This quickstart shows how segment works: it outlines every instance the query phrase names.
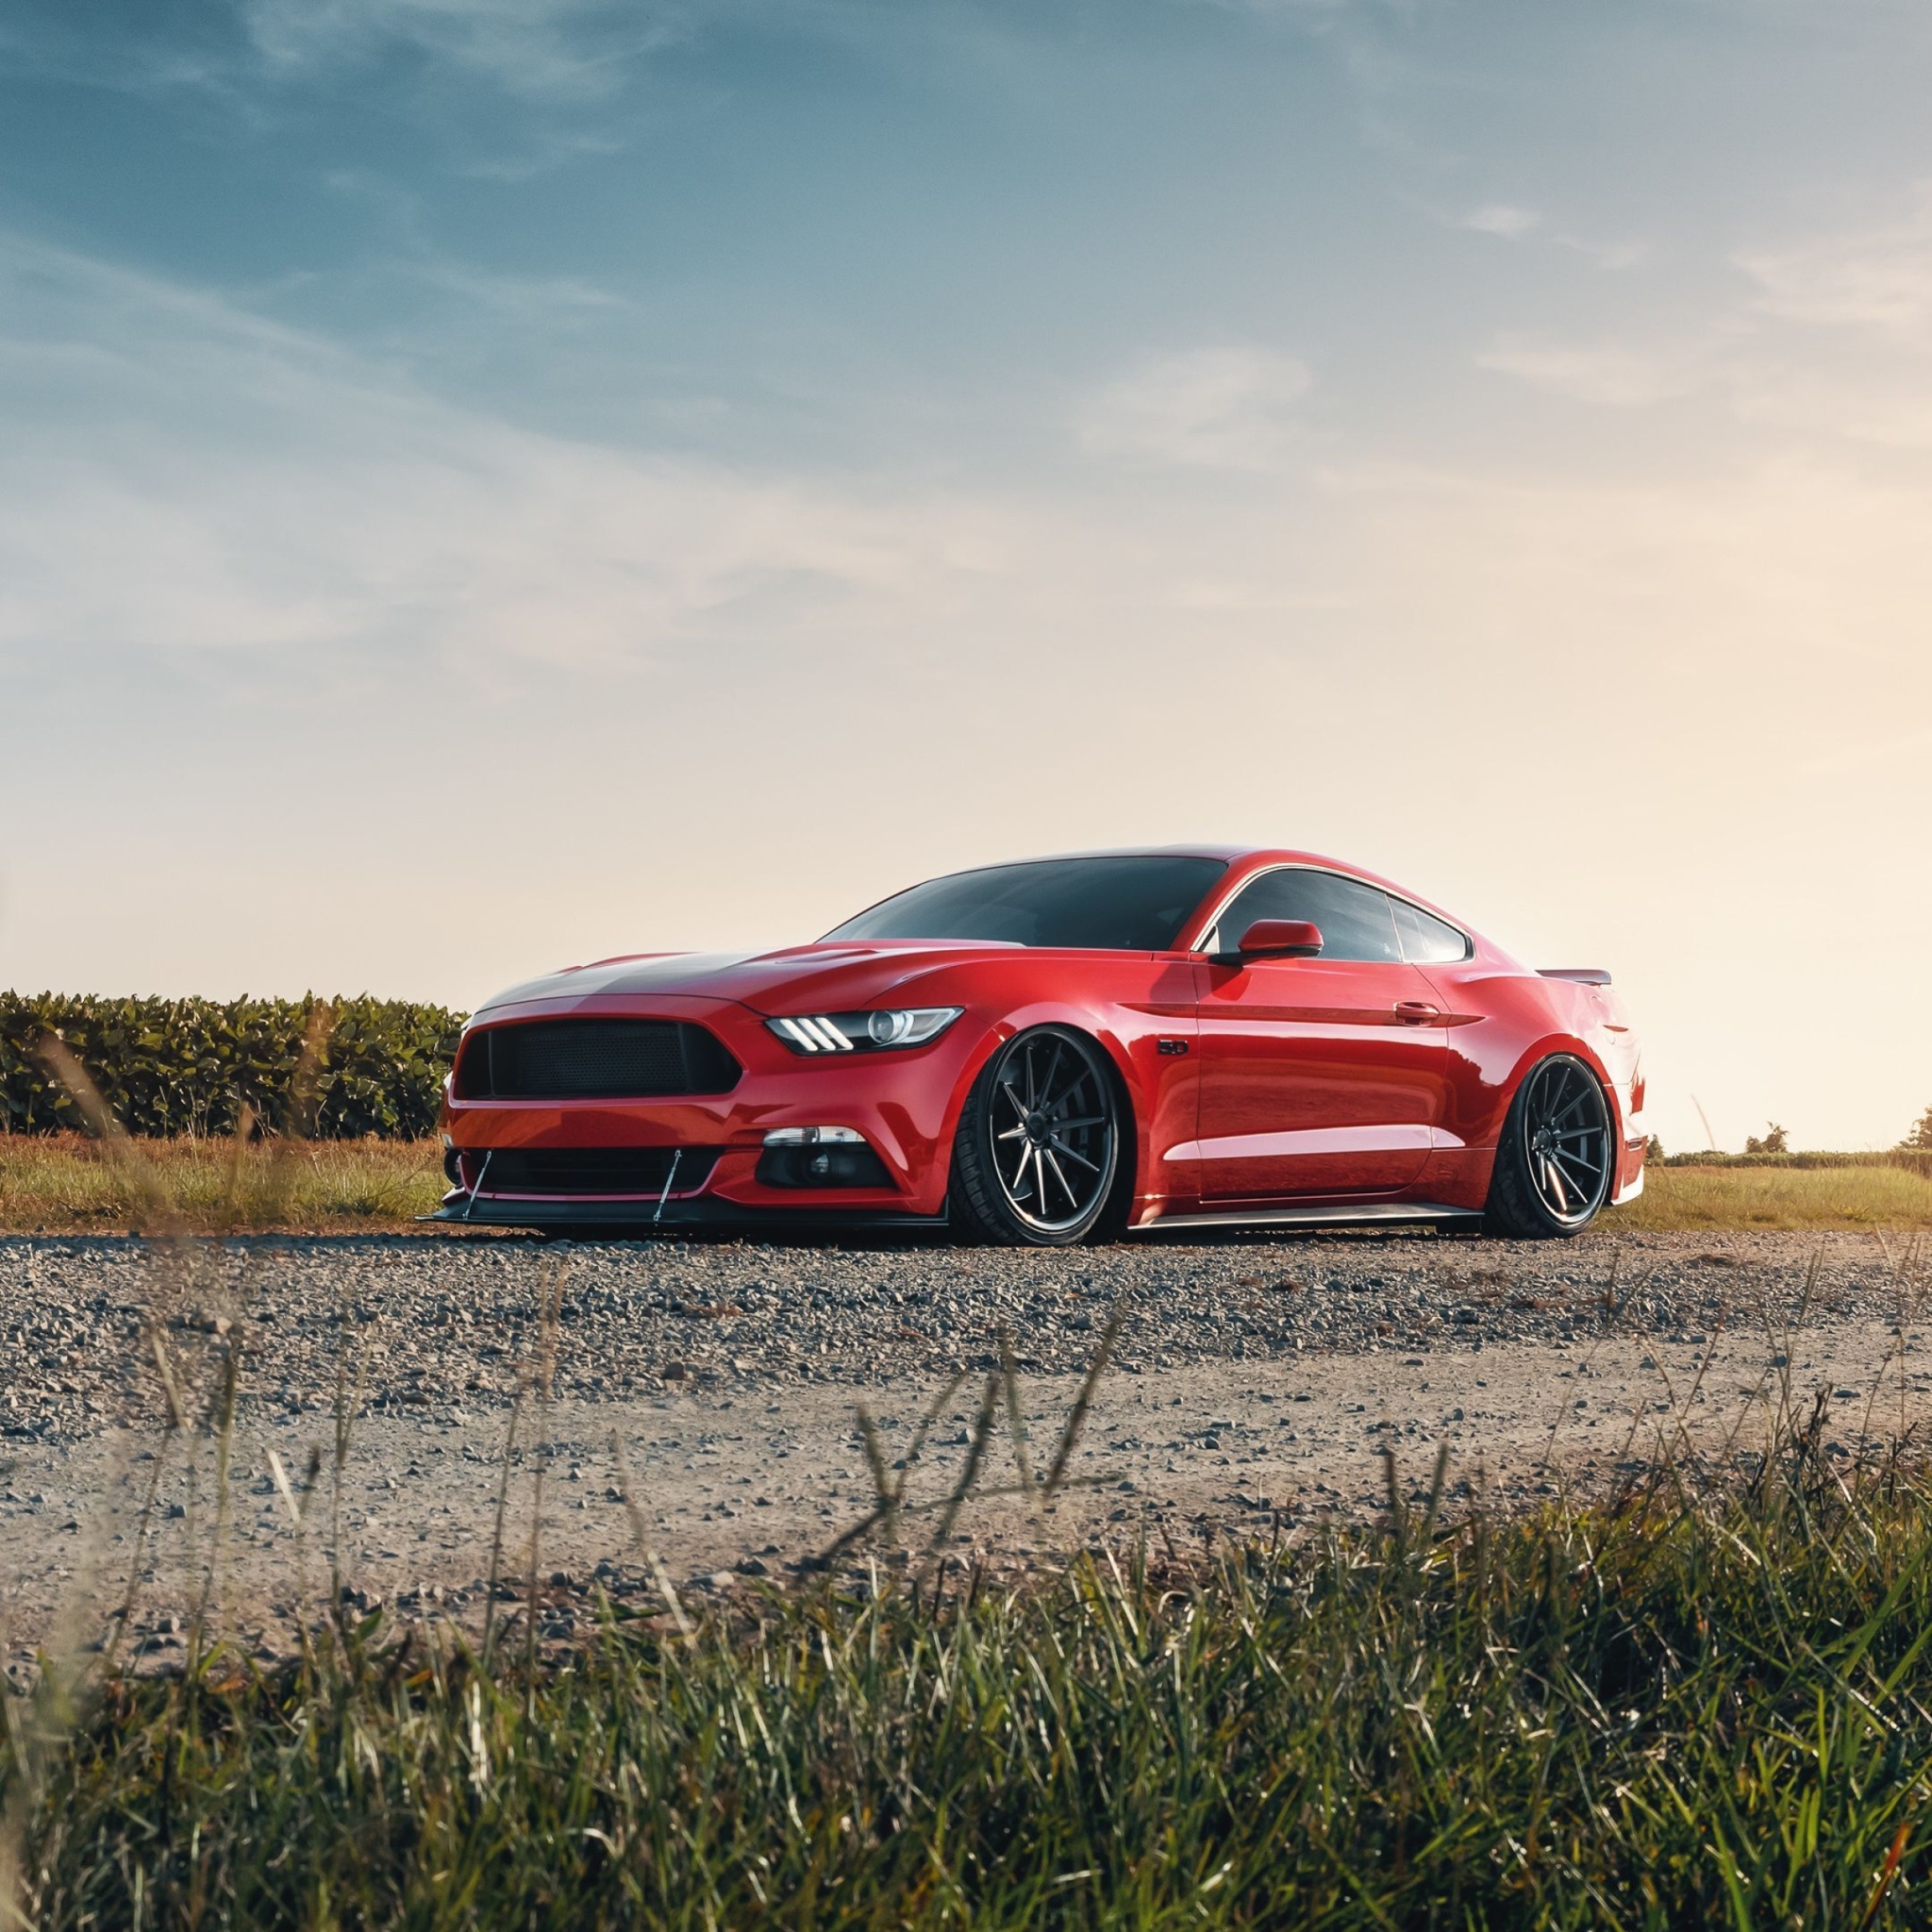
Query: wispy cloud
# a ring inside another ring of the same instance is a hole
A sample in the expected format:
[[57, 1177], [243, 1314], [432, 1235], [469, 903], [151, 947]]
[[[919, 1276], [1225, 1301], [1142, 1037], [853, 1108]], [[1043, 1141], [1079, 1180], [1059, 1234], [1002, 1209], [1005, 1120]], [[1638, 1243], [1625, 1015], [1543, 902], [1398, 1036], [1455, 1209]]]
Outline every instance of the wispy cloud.
[[636, 6], [612, 6], [602, 0], [243, 0], [242, 13], [254, 44], [272, 67], [283, 70], [350, 64], [402, 48], [481, 75], [510, 93], [543, 99], [569, 100], [608, 96], [623, 85], [636, 60], [684, 37], [692, 9], [675, 0], [637, 0]]
[[1466, 229], [1505, 239], [1517, 239], [1529, 234], [1540, 226], [1541, 218], [1536, 211], [1510, 204], [1493, 203], [1481, 206], [1462, 217], [1458, 225]]
[[1296, 357], [1257, 347], [1217, 346], [1150, 358], [1103, 389], [1086, 407], [1080, 426], [1082, 444], [1094, 455], [1179, 466], [1257, 471], [1276, 465], [1293, 449], [1299, 434], [1298, 408], [1313, 384], [1309, 369]]
[[1500, 335], [1475, 358], [1478, 367], [1597, 408], [1641, 408], [1702, 391], [1721, 401], [1740, 424], [1806, 438], [1912, 451], [1932, 448], [1932, 188], [1925, 188], [1904, 215], [1888, 223], [1737, 250], [1729, 258], [1750, 280], [1749, 293], [1716, 307], [1674, 341], [1642, 346], [1613, 339], [1572, 342], [1522, 332]]
[[450, 101], [467, 82], [483, 98], [514, 103], [528, 112], [513, 130], [518, 154], [529, 149], [535, 158], [520, 163], [516, 154], [491, 164], [502, 173], [537, 170], [547, 148], [565, 155], [611, 145], [610, 130], [563, 117], [615, 101], [653, 56], [700, 34], [737, 0], [220, 0], [203, 7], [80, 10], [30, 0], [16, 18], [0, 22], [0, 61], [15, 73], [56, 77], [78, 86], [156, 97], [201, 95], [253, 125], [271, 125], [289, 90], [366, 88], [380, 67], [412, 97]]
[[1922, 368], [1812, 366], [1759, 356], [1740, 356], [1724, 370], [1724, 382], [1732, 408], [1740, 422], [1814, 439], [1826, 439], [1901, 451], [1932, 451], [1932, 373]]
[[1515, 378], [1541, 391], [1592, 406], [1624, 408], [1646, 407], [1688, 393], [1698, 385], [1699, 374], [1690, 361], [1642, 351], [1618, 342], [1563, 343], [1518, 336], [1502, 338], [1476, 356], [1479, 367]]
[[1733, 259], [1757, 285], [1756, 308], [1763, 314], [1790, 322], [1840, 326], [1924, 347], [1932, 347], [1932, 187], [1921, 187], [1914, 207], [1903, 218], [1885, 225], [1740, 251]]
[[1582, 256], [1594, 266], [1607, 271], [1620, 271], [1633, 268], [1645, 261], [1651, 254], [1649, 243], [1640, 239], [1601, 240], [1564, 231], [1552, 237], [1557, 245]]
[[769, 477], [545, 437], [437, 399], [378, 366], [192, 290], [15, 239], [0, 241], [0, 301], [11, 322], [0, 343], [0, 405], [11, 425], [0, 460], [0, 645], [58, 676], [62, 649], [185, 656], [302, 650], [309, 676], [360, 656], [461, 663], [471, 675], [520, 660], [562, 667], [636, 663], [701, 636], [722, 641], [771, 623], [787, 601], [808, 629], [853, 595], [889, 608], [901, 594], [943, 598], [946, 575], [972, 550], [975, 521], [966, 506], [951, 523], [795, 477]]

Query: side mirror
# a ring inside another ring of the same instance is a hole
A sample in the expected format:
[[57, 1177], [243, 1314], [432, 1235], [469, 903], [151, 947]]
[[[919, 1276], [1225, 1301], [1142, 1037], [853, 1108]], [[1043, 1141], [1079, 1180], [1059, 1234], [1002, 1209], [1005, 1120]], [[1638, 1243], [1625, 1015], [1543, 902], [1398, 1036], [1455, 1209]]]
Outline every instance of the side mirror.
[[1322, 952], [1324, 941], [1319, 927], [1311, 922], [1269, 919], [1258, 921], [1250, 925], [1240, 940], [1237, 954], [1240, 960], [1314, 957]]

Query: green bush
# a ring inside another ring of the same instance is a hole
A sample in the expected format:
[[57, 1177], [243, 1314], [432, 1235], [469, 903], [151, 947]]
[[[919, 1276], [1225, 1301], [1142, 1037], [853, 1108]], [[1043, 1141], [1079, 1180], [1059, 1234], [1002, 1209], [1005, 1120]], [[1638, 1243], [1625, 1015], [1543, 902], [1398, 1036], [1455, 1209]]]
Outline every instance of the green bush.
[[[128, 1132], [145, 1136], [230, 1134], [245, 1104], [264, 1125], [329, 1137], [417, 1138], [436, 1129], [441, 1084], [453, 1056], [463, 1016], [439, 1007], [365, 997], [332, 1000], [108, 998], [0, 992], [0, 1123], [8, 1133], [45, 1132], [83, 1127], [82, 1111], [37, 1055], [38, 1044], [49, 1032], [61, 1038]], [[326, 1008], [307, 1096], [293, 1091], [311, 1017], [321, 1005]]]

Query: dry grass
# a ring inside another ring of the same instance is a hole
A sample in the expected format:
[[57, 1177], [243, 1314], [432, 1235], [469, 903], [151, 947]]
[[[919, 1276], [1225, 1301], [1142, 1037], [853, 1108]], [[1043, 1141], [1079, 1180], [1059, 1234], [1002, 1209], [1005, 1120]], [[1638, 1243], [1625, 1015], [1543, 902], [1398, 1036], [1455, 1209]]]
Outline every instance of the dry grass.
[[1932, 1228], [1932, 1179], [1899, 1167], [1873, 1166], [1820, 1169], [1653, 1167], [1647, 1174], [1645, 1191], [1637, 1201], [1611, 1212], [1605, 1220], [1606, 1228], [1656, 1231], [1722, 1229], [1810, 1230]]
[[[369, 1140], [308, 1142], [296, 1146], [258, 1141], [238, 1152], [232, 1140], [183, 1137], [138, 1143], [154, 1181], [177, 1222], [192, 1231], [258, 1230], [360, 1232], [410, 1230], [416, 1216], [433, 1210], [444, 1189], [439, 1142]], [[143, 1226], [154, 1218], [142, 1208], [126, 1170], [104, 1157], [100, 1144], [78, 1134], [0, 1137], [0, 1232], [114, 1232]]]
[[[232, 1141], [186, 1137], [138, 1142], [175, 1213], [187, 1229], [201, 1232], [264, 1230], [339, 1232], [413, 1231], [417, 1216], [433, 1210], [444, 1188], [438, 1142], [369, 1140], [307, 1142], [294, 1149], [261, 1141], [242, 1151], [239, 1173]], [[1652, 1168], [1643, 1197], [1606, 1218], [1607, 1228], [1654, 1231], [1756, 1228], [1777, 1230], [1932, 1228], [1932, 1179], [1895, 1167], [1829, 1168]], [[142, 1225], [143, 1216], [125, 1171], [104, 1158], [98, 1144], [79, 1135], [0, 1137], [0, 1232], [110, 1232]]]

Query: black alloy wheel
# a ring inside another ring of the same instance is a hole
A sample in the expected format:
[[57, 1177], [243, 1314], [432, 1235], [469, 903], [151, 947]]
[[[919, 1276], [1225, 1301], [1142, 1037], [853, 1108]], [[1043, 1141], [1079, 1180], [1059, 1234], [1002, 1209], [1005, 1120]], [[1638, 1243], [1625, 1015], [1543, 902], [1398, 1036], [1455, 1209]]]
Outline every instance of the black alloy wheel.
[[1616, 1165], [1610, 1110], [1600, 1080], [1585, 1063], [1572, 1055], [1555, 1055], [1538, 1063], [1525, 1077], [1510, 1106], [1499, 1149], [1485, 1217], [1487, 1224], [1505, 1235], [1528, 1239], [1568, 1238], [1579, 1233], [1593, 1221], [1609, 1197]]
[[961, 1117], [955, 1146], [951, 1210], [957, 1227], [974, 1238], [1007, 1244], [1070, 1245], [1090, 1237], [1108, 1217], [1121, 1169], [1122, 1108], [1103, 1052], [1094, 1041], [1072, 1029], [1044, 1025], [1018, 1035], [995, 1054], [975, 1083]]

